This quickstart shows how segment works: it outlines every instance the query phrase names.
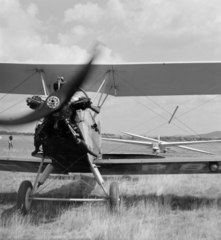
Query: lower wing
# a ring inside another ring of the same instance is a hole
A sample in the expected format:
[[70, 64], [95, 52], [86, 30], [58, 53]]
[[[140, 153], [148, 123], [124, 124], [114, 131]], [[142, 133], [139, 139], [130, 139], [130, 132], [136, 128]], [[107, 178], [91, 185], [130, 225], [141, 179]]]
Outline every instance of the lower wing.
[[[99, 159], [94, 161], [94, 165], [95, 163], [102, 175], [135, 175], [158, 174], [182, 174], [205, 173], [221, 173], [221, 163], [220, 158], [212, 157], [202, 158], [174, 158], [168, 159], [164, 158], [154, 157], [144, 159], [123, 159], [119, 157], [115, 156], [115, 159], [110, 159], [107, 154], [106, 159]], [[33, 172], [37, 172], [41, 159], [27, 158], [24, 159], [20, 158], [14, 158], [0, 157], [0, 171]], [[77, 168], [74, 166], [69, 172], [78, 173], [89, 173], [91, 169], [87, 166], [82, 166], [82, 168]], [[58, 174], [63, 173], [61, 168], [53, 164], [54, 168], [53, 172]], [[48, 164], [53, 162], [49, 159], [45, 159], [44, 168]], [[68, 172], [64, 172], [67, 174]]]

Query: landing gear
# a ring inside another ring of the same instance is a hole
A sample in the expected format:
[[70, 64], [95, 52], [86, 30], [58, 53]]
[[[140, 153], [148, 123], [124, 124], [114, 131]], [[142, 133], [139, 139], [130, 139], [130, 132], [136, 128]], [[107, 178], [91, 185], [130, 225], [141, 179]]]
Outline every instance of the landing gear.
[[57, 201], [80, 202], [109, 202], [110, 210], [114, 213], [118, 213], [120, 208], [120, 200], [119, 187], [117, 182], [112, 182], [110, 186], [109, 194], [104, 185], [104, 180], [101, 175], [96, 164], [92, 163], [89, 158], [92, 158], [92, 156], [88, 154], [88, 161], [90, 165], [91, 170], [97, 182], [101, 187], [105, 195], [104, 197], [92, 199], [93, 198], [54, 198], [36, 197], [36, 191], [39, 186], [43, 184], [53, 170], [52, 164], [48, 164], [41, 175], [39, 176], [43, 166], [44, 158], [43, 157], [39, 167], [36, 179], [33, 186], [31, 182], [26, 180], [22, 182], [20, 186], [18, 191], [17, 204], [18, 209], [20, 210], [22, 215], [26, 215], [29, 211], [32, 205], [32, 201]]
[[17, 206], [21, 211], [22, 215], [26, 215], [30, 209], [32, 204], [32, 200], [30, 200], [30, 198], [32, 191], [33, 187], [31, 182], [26, 180], [27, 181], [23, 181], [20, 186], [18, 191], [17, 202]]
[[47, 178], [52, 171], [53, 170], [53, 166], [50, 164], [47, 165], [40, 178], [39, 177], [41, 171], [43, 166], [44, 161], [44, 157], [43, 156], [38, 170], [37, 176], [34, 183], [34, 186], [31, 185], [33, 184], [29, 181], [23, 181], [20, 186], [18, 191], [17, 202], [17, 208], [20, 209], [22, 215], [26, 215], [30, 209], [32, 204], [33, 197], [35, 193], [37, 188], [44, 183]]
[[112, 182], [110, 186], [109, 194], [110, 208], [112, 212], [117, 212], [115, 213], [119, 212], [120, 204], [120, 200], [119, 187], [117, 182]]

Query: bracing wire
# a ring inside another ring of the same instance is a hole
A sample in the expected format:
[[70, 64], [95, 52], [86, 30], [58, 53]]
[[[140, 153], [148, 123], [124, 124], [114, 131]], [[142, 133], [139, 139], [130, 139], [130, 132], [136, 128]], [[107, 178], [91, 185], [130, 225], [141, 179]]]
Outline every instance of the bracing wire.
[[[35, 74], [36, 74], [36, 72], [32, 74], [27, 78], [15, 87], [12, 89], [10, 91], [0, 98], [0, 100], [1, 100], [9, 94], [11, 93], [17, 88], [29, 79]], [[0, 112], [1, 115], [3, 113], [14, 107], [22, 102], [26, 99], [26, 97], [24, 98], [20, 101], [7, 108]], [[20, 135], [18, 135], [19, 137], [20, 138], [24, 140], [29, 143], [34, 144], [28, 140]], [[5, 127], [5, 126], [1, 126], [8, 131], [13, 131], [10, 129]], [[42, 88], [35, 93], [33, 94], [36, 94], [42, 91]]]
[[9, 92], [2, 96], [0, 99], [1, 100], [9, 94], [13, 92], [14, 90], [20, 86], [25, 82], [31, 78], [32, 76], [36, 74], [36, 72], [35, 72], [32, 74], [27, 78], [20, 83], [9, 91]]
[[[88, 155], [86, 154], [80, 157], [70, 165], [67, 167], [63, 166], [63, 164], [60, 164], [62, 163], [55, 161], [65, 169], [60, 173], [60, 174], [46, 184], [40, 189], [37, 191], [36, 191], [35, 195], [40, 193], [41, 192], [48, 186], [57, 179], [60, 177], [58, 176], [60, 176], [66, 172], [78, 162], [83, 158]], [[93, 187], [92, 186], [81, 179], [81, 181], [82, 181], [91, 188], [93, 189]], [[97, 192], [100, 197], [101, 195], [100, 193], [96, 191]]]
[[[165, 112], [170, 114], [166, 109], [161, 106], [155, 101], [145, 94], [143, 93], [134, 86], [126, 81], [126, 80], [119, 75], [115, 73], [116, 75], [129, 85], [136, 90], [141, 93], [147, 98], [154, 103], [159, 107]], [[200, 134], [196, 133], [196, 132], [181, 121], [177, 118], [181, 116], [182, 116], [187, 113], [187, 112], [175, 118], [178, 121], [186, 127], [193, 132], [198, 136], [201, 137]], [[211, 101], [216, 98], [220, 96], [217, 96], [212, 99], [207, 101], [199, 106], [195, 107], [195, 108], [188, 111], [189, 112], [205, 104], [210, 101]], [[213, 89], [221, 85], [221, 84], [218, 85], [208, 90], [201, 94], [201, 95], [207, 93]], [[176, 125], [174, 123], [172, 124], [183, 130], [189, 134], [186, 130], [182, 129], [181, 127]], [[209, 144], [215, 148], [217, 149], [218, 148], [213, 145], [214, 144], [208, 143]], [[156, 129], [162, 126], [161, 124], [159, 127], [155, 128]], [[186, 102], [190, 101], [191, 100], [187, 100]], [[138, 126], [145, 124], [143, 123]], [[182, 106], [185, 102], [181, 104]], [[152, 131], [152, 130], [148, 132], [146, 133], [148, 133]], [[167, 125], [165, 124], [167, 123], [163, 124], [163, 125]], [[150, 111], [154, 112], [153, 110]], [[135, 126], [133, 129], [136, 128]], [[149, 107], [148, 109], [150, 110]], [[156, 111], [155, 113], [157, 114]], [[196, 98], [195, 96], [194, 98]], [[191, 99], [193, 99], [192, 97]], [[138, 103], [140, 103], [139, 101]], [[146, 121], [145, 122], [146, 124]]]
[[[24, 101], [27, 97], [24, 98], [20, 101], [7, 108], [0, 112], [0, 114], [1, 114], [7, 111], [17, 105]], [[41, 87], [41, 89], [34, 93], [35, 94], [36, 94], [42, 91], [43, 90]]]
[[[165, 112], [169, 114], [171, 113], [168, 111], [160, 105], [155, 101], [148, 96], [144, 96], [149, 99], [159, 107]], [[143, 94], [143, 93], [136, 88], [134, 86], [130, 84], [123, 78], [117, 74], [116, 75], [124, 81], [133, 88], [139, 92]], [[210, 101], [209, 99], [208, 101], [200, 105], [200, 106]], [[195, 132], [193, 133], [197, 134], [199, 137], [200, 135]], [[220, 96], [216, 96], [214, 99], [218, 97]], [[193, 109], [189, 111], [189, 112], [193, 110]], [[183, 123], [180, 121], [179, 119], [180, 123]], [[221, 85], [220, 83], [218, 86]], [[151, 110], [151, 111], [155, 112], [152, 110]], [[175, 119], [179, 120], [176, 118], [175, 118]], [[194, 108], [195, 109], [198, 107]], [[149, 107], [148, 109], [150, 110]], [[155, 113], [157, 114], [156, 111]], [[185, 123], [184, 125], [186, 126]], [[139, 101], [138, 103], [140, 103]], [[183, 113], [182, 115], [184, 115]]]
[[104, 76], [108, 73], [107, 72], [105, 73], [92, 85], [88, 91], [90, 92], [91, 89], [100, 81], [106, 77]]

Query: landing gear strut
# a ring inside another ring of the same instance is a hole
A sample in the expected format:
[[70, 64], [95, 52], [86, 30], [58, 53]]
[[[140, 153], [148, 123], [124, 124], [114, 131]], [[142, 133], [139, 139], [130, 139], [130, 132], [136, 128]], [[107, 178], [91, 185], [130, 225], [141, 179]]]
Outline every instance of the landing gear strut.
[[[26, 180], [22, 182], [20, 186], [18, 191], [17, 204], [18, 210], [19, 208], [22, 214], [22, 215], [26, 215], [29, 211], [31, 207], [32, 203], [32, 201], [57, 201], [80, 202], [105, 202], [109, 201], [110, 210], [114, 213], [118, 213], [120, 208], [120, 200], [119, 187], [117, 182], [112, 182], [109, 189], [109, 194], [108, 192], [105, 188], [104, 183], [104, 181], [99, 171], [97, 166], [89, 160], [90, 167], [93, 174], [97, 182], [101, 187], [105, 195], [105, 197], [97, 198], [94, 199], [90, 198], [81, 198], [83, 199], [75, 198], [49, 198], [37, 197], [35, 196], [36, 190], [39, 186], [43, 184], [53, 169], [53, 166], [50, 164], [48, 164], [44, 171], [41, 175], [41, 177], [39, 176], [43, 166], [44, 158], [43, 156], [40, 166], [39, 167], [39, 168], [36, 179], [33, 187], [31, 182]], [[92, 155], [87, 154], [90, 156]]]
[[110, 186], [109, 193], [109, 195], [107, 192], [104, 186], [104, 181], [96, 165], [90, 162], [90, 160], [89, 159], [89, 163], [91, 167], [91, 170], [97, 182], [101, 187], [103, 189], [104, 193], [107, 197], [108, 200], [109, 198], [110, 208], [111, 212], [119, 212], [120, 204], [120, 200], [119, 187], [117, 182], [112, 182]]

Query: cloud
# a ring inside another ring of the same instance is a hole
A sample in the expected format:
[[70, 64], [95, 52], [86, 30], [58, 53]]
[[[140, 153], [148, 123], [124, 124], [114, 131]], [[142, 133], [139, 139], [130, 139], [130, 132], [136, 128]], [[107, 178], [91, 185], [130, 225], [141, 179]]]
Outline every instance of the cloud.
[[27, 14], [31, 16], [36, 16], [38, 13], [38, 9], [36, 5], [32, 3], [31, 2], [28, 6], [27, 10]]
[[100, 64], [104, 63], [108, 64], [108, 63], [110, 64], [115, 63], [119, 63], [124, 62], [124, 60], [119, 54], [115, 53], [109, 48], [105, 46], [102, 46], [101, 53], [95, 61], [95, 63], [102, 63]]
[[93, 42], [94, 38], [93, 34], [92, 34], [90, 29], [88, 29], [81, 25], [77, 25], [75, 26], [65, 33], [58, 33], [58, 37], [59, 45], [64, 46], [71, 46], [75, 44], [81, 44], [84, 40], [90, 38]]
[[[140, 1], [110, 0], [101, 4], [89, 2], [76, 4], [71, 8], [67, 5], [57, 18], [55, 12], [56, 6], [47, 13], [48, 18], [42, 17], [42, 9], [37, 1], [26, 6], [21, 4], [18, 0], [10, 1], [0, 0], [1, 7], [0, 12], [0, 61], [15, 61], [60, 62], [64, 63], [77, 61], [80, 55], [85, 53], [88, 45], [92, 42], [98, 39], [106, 44], [109, 50], [109, 56], [106, 57], [108, 61], [140, 61], [144, 60], [173, 61], [173, 59], [203, 59], [208, 58], [208, 54], [215, 59], [219, 57], [221, 50], [221, 28], [220, 30], [221, 19], [220, 15], [221, 7], [218, 0], [210, 0], [212, 1], [184, 0], [174, 1], [170, 0], [146, 1]], [[60, 18], [64, 14], [63, 20]]]
[[[116, 4], [119, 0], [110, 0], [106, 6], [120, 6], [118, 11], [110, 11], [113, 9], [106, 7], [106, 13], [111, 18], [120, 21], [124, 19], [121, 32], [122, 36], [126, 37], [127, 32], [127, 38], [132, 40], [137, 44], [143, 44], [147, 41], [153, 45], [156, 45], [165, 48], [166, 45], [176, 47], [181, 47], [182, 45], [190, 45], [199, 41], [205, 40], [213, 34], [216, 33], [220, 33], [220, 17], [221, 7], [218, 1], [205, 1], [191, 0], [183, 1], [185, 0], [175, 1], [170, 0], [158, 1], [149, 1], [137, 2], [132, 4], [131, 1], [121, 1], [121, 4]], [[123, 16], [120, 19], [119, 16]]]
[[38, 62], [65, 63], [74, 62], [78, 61], [79, 57], [86, 53], [86, 51], [77, 45], [73, 45], [69, 47], [60, 45], [49, 41], [50, 37], [46, 34], [48, 30], [47, 25], [48, 24], [41, 21], [37, 18], [38, 14], [38, 9], [36, 5], [32, 3], [29, 4], [26, 9], [20, 5], [19, 1], [10, 1], [0, 0], [1, 7], [0, 12], [1, 19], [0, 28], [0, 60], [4, 62]]
[[126, 2], [124, 3], [119, 0], [109, 0], [107, 3], [106, 7], [106, 11], [110, 19], [117, 21], [121, 21], [128, 20], [128, 16], [127, 12], [128, 12], [126, 8]]
[[[65, 13], [64, 21], [66, 24], [81, 25], [89, 33], [88, 37], [94, 39], [98, 39], [106, 43], [109, 48], [113, 48], [123, 59], [133, 59], [137, 60], [142, 59], [154, 61], [166, 60], [171, 62], [175, 59], [187, 61], [205, 59], [218, 59], [221, 52], [221, 28], [220, 30], [221, 19], [220, 14], [221, 10], [221, 6], [218, 0], [207, 1], [205, 0], [200, 1], [196, 0], [181, 0], [177, 1], [167, 0], [150, 1], [114, 0], [110, 0], [99, 5], [89, 2], [82, 4], [76, 4], [73, 8], [69, 8]], [[80, 36], [76, 34], [77, 38]]]
[[[97, 39], [96, 31], [91, 30], [91, 27], [78, 24], [78, 25], [66, 27], [64, 32], [62, 28], [58, 29], [54, 26], [51, 26], [50, 19], [47, 20], [49, 22], [40, 20], [39, 15], [40, 13], [37, 5], [33, 3], [28, 4], [26, 7], [21, 5], [18, 0], [12, 1], [0, 0], [1, 7], [0, 12], [0, 61], [5, 62], [34, 62], [49, 63], [71, 63], [82, 62], [88, 54], [87, 51], [89, 45]], [[79, 14], [73, 14], [79, 21], [87, 20], [91, 23], [98, 21], [102, 12], [98, 5], [89, 3], [85, 5], [78, 4], [74, 10], [78, 9]], [[114, 53], [110, 48], [106, 48], [103, 60], [111, 63], [115, 61], [120, 62], [122, 59], [119, 54]]]
[[70, 21], [85, 22], [90, 24], [95, 24], [99, 22], [103, 15], [104, 14], [102, 8], [101, 8], [96, 4], [89, 2], [85, 4], [77, 4], [72, 8], [65, 11], [64, 23], [65, 22], [72, 22]]

